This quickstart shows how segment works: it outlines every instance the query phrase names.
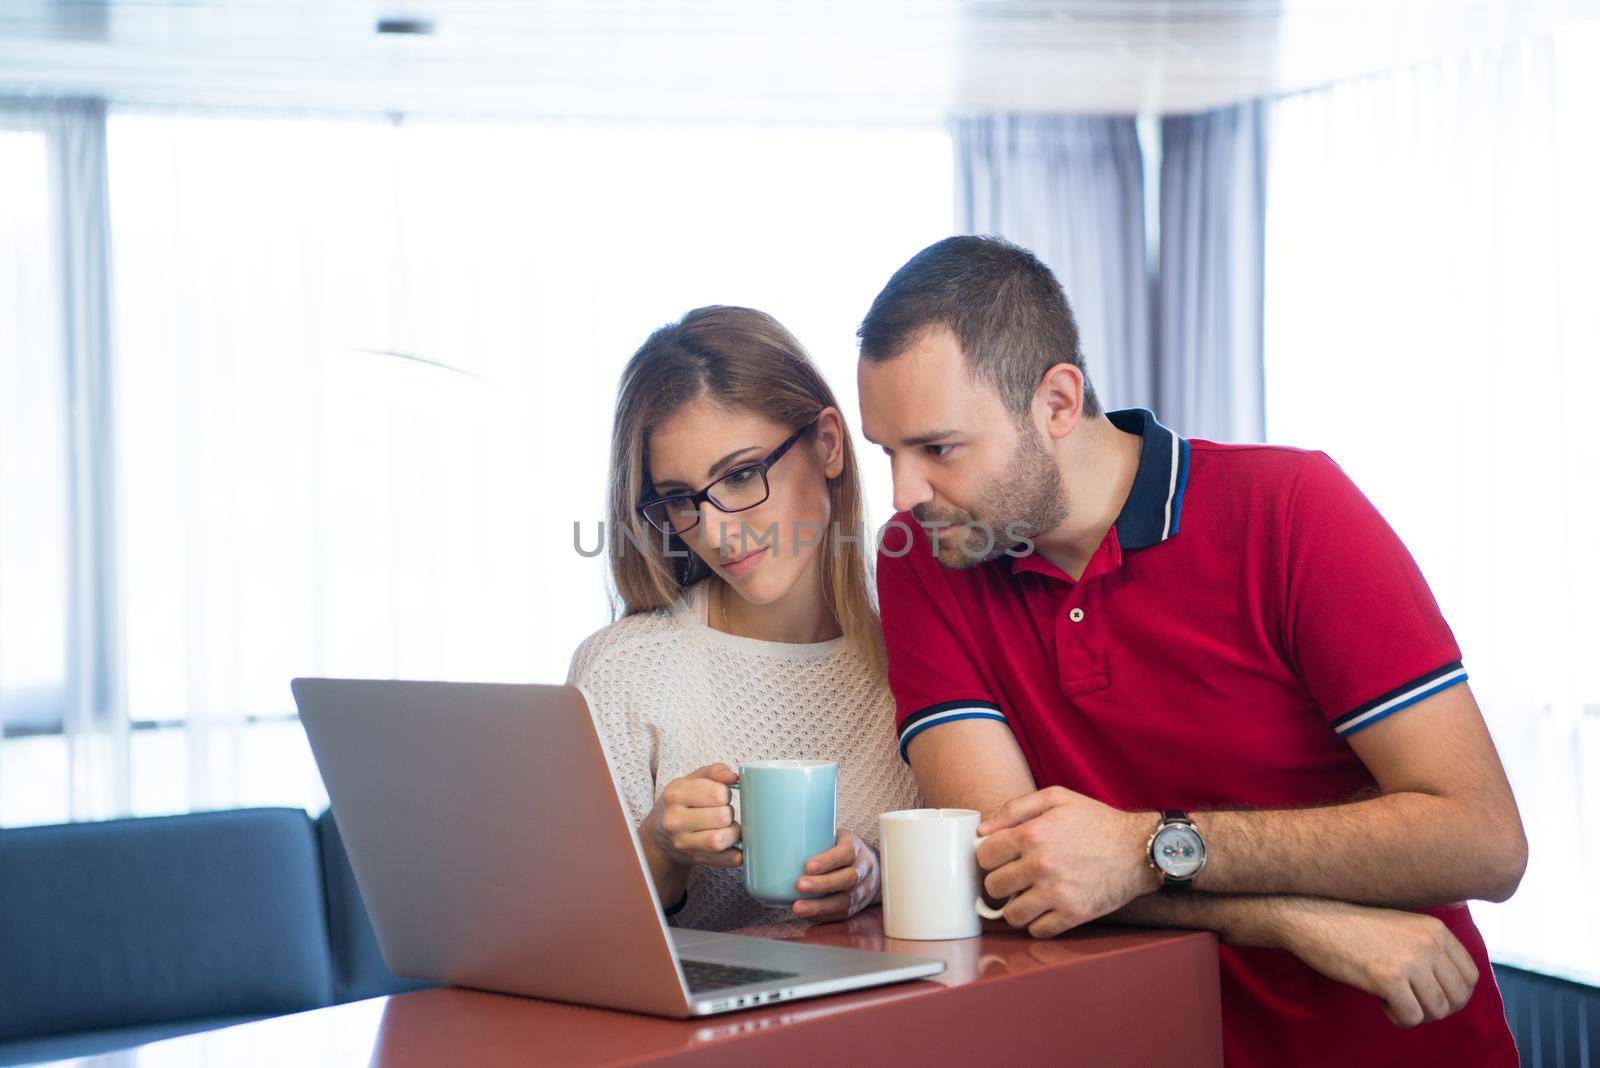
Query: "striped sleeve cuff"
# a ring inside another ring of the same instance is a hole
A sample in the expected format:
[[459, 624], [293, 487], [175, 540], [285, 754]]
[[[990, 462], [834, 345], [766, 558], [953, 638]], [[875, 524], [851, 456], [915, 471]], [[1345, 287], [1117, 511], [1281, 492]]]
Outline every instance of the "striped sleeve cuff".
[[899, 733], [899, 747], [902, 760], [906, 760], [906, 747], [911, 739], [926, 729], [941, 724], [966, 719], [987, 719], [1006, 723], [1005, 717], [998, 705], [991, 702], [974, 700], [956, 700], [933, 705], [913, 713], [901, 725]]
[[1460, 661], [1455, 661], [1428, 673], [1369, 702], [1334, 720], [1331, 724], [1340, 736], [1347, 736], [1443, 690], [1467, 680], [1467, 672]]

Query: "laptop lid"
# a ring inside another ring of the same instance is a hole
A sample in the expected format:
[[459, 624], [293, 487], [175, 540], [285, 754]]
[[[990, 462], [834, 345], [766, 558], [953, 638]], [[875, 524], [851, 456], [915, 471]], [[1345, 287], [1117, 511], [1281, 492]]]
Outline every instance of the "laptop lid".
[[684, 980], [632, 826], [590, 711], [578, 690], [559, 686], [318, 679], [294, 679], [292, 689], [386, 963], [399, 976], [666, 1016], [684, 1016], [690, 1011]]

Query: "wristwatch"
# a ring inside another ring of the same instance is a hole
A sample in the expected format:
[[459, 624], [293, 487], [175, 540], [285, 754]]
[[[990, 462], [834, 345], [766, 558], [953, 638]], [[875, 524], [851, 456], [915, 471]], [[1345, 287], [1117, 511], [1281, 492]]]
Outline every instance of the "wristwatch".
[[1192, 819], [1182, 810], [1163, 810], [1160, 821], [1148, 842], [1147, 853], [1149, 864], [1162, 878], [1162, 891], [1173, 892], [1188, 890], [1194, 879], [1203, 868], [1206, 860], [1206, 845]]

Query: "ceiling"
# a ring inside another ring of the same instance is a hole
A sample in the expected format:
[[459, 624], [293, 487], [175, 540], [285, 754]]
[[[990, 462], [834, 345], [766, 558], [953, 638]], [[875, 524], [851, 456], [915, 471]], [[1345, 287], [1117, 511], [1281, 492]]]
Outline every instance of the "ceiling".
[[[887, 0], [127, 0], [0, 0], [0, 94], [98, 94], [125, 102], [562, 118], [924, 121], [955, 113], [1010, 111], [1122, 113], [1195, 111], [1486, 48], [1600, 16], [1600, 0]], [[374, 32], [383, 17], [431, 22], [432, 34], [396, 36]]]

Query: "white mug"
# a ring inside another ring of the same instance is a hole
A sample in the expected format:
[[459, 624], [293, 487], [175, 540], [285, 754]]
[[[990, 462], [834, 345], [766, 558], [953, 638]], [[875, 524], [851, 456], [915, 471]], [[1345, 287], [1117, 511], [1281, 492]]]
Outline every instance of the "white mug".
[[981, 873], [974, 853], [983, 840], [976, 835], [981, 813], [965, 809], [921, 809], [885, 813], [880, 816], [880, 853], [884, 931], [889, 938], [917, 940], [935, 940], [972, 937], [981, 933], [980, 918], [1001, 919], [1001, 911], [987, 906], [982, 898]]

